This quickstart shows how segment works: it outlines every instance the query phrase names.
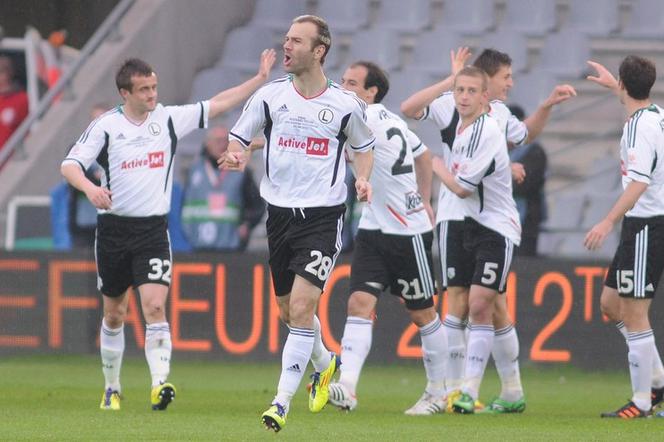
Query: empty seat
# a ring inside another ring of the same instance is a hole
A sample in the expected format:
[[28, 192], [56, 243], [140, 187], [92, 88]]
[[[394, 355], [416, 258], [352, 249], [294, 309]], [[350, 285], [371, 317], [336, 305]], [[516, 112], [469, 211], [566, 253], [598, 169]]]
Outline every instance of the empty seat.
[[533, 70], [528, 73], [514, 74], [514, 85], [508, 96], [508, 102], [518, 104], [523, 107], [527, 115], [531, 115], [550, 94], [556, 83], [552, 75], [545, 71], [537, 70]]
[[631, 12], [627, 23], [622, 33], [623, 36], [631, 38], [664, 38], [664, 6], [660, 0], [634, 0], [631, 2]]
[[260, 55], [265, 48], [279, 48], [282, 46], [277, 43], [273, 32], [264, 28], [248, 26], [235, 29], [229, 33], [225, 40], [223, 54], [220, 63], [223, 66], [232, 67], [246, 71], [256, 70], [259, 67]]
[[587, 204], [584, 210], [581, 225], [581, 229], [588, 230], [603, 219], [609, 212], [619, 197], [620, 193], [592, 193], [587, 196]]
[[563, 193], [548, 199], [553, 202], [550, 206], [549, 215], [543, 226], [544, 230], [554, 231], [559, 230], [576, 230], [580, 224], [586, 202], [584, 194], [574, 193]]
[[449, 29], [440, 28], [427, 32], [421, 33], [416, 42], [413, 52], [411, 63], [408, 67], [411, 69], [420, 70], [438, 74], [449, 73], [450, 71], [449, 51], [462, 45], [462, 39], [458, 33]]
[[[232, 67], [223, 67], [215, 66], [215, 67], [203, 70], [198, 73], [194, 79], [190, 96], [190, 102], [194, 102], [211, 98], [219, 92], [230, 87], [237, 85], [249, 79], [250, 75]], [[255, 63], [256, 70], [258, 67], [258, 59]]]
[[394, 30], [405, 33], [416, 33], [430, 26], [431, 24], [431, 4], [430, 0], [411, 0], [406, 4], [401, 0], [382, 0], [376, 21], [382, 29]]
[[528, 49], [526, 39], [522, 34], [509, 29], [503, 29], [496, 32], [487, 34], [482, 38], [478, 52], [486, 48], [493, 48], [505, 53], [509, 54], [512, 59], [512, 69], [514, 73], [526, 70], [528, 66]]
[[505, 13], [501, 25], [501, 29], [508, 29], [522, 33], [529, 36], [542, 36], [554, 30], [556, 23], [556, 2], [549, 0], [510, 0], [506, 2]]
[[250, 22], [252, 26], [263, 27], [284, 32], [290, 27], [292, 19], [300, 15], [314, 13], [307, 5], [308, 0], [257, 0], [253, 15]]
[[616, 158], [610, 157], [600, 158], [592, 162], [590, 169], [582, 186], [582, 189], [592, 193], [600, 190], [604, 192], [621, 191], [621, 174], [619, 162]]
[[435, 27], [439, 27], [447, 29], [453, 29], [464, 35], [481, 35], [495, 27], [495, 6], [493, 1], [488, 2], [485, 0], [445, 0], [443, 4], [442, 15], [442, 19], [440, 24], [434, 24]]
[[346, 33], [351, 33], [360, 29], [368, 25], [370, 4], [368, 0], [330, 0], [318, 2], [318, 15], [326, 20], [331, 30], [333, 40], [334, 42], [335, 32]]
[[349, 64], [358, 60], [364, 60], [376, 62], [382, 68], [386, 70], [391, 70], [400, 67], [400, 40], [398, 35], [390, 31], [379, 29], [375, 29], [356, 33], [350, 47]]
[[564, 29], [572, 29], [580, 31], [587, 35], [599, 37], [605, 37], [615, 33], [619, 30], [619, 0], [596, 0], [592, 1], [582, 0], [571, 0], [569, 6], [569, 15], [566, 22], [563, 26]]
[[550, 72], [559, 77], [578, 78], [582, 77], [587, 70], [587, 66], [586, 62], [590, 59], [590, 45], [587, 36], [576, 30], [568, 29], [566, 31], [548, 36], [541, 50], [540, 57], [539, 68]]
[[424, 72], [406, 69], [398, 72], [391, 72], [389, 75], [389, 91], [384, 100], [384, 104], [392, 111], [399, 114], [400, 103], [415, 92], [433, 84], [434, 80], [429, 75]]

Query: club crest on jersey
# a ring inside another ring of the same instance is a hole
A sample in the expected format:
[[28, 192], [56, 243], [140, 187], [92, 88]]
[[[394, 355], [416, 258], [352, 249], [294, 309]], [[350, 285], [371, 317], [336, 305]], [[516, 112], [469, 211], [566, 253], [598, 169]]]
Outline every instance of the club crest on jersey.
[[159, 124], [155, 122], [153, 122], [148, 125], [148, 130], [152, 136], [158, 136], [161, 132], [161, 128]]
[[455, 272], [455, 268], [454, 267], [451, 267], [447, 268], [447, 276], [449, 279], [453, 279], [454, 278], [456, 274]]
[[318, 114], [318, 118], [321, 123], [328, 124], [333, 121], [334, 115], [332, 111], [332, 110], [328, 108], [323, 108]]

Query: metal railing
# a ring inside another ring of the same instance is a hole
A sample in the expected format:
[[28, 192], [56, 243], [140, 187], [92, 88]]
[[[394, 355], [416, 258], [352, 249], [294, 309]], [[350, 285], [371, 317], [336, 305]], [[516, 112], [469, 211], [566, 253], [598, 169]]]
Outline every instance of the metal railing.
[[54, 99], [70, 87], [73, 79], [84, 64], [98, 48], [109, 36], [114, 34], [119, 38], [117, 31], [117, 26], [128, 10], [134, 4], [135, 0], [121, 0], [81, 50], [79, 58], [71, 65], [67, 69], [58, 81], [44, 96], [39, 103], [37, 109], [31, 110], [28, 116], [21, 124], [8, 140], [6, 144], [0, 152], [0, 167], [2, 167], [15, 150], [22, 146], [25, 139], [28, 136], [33, 125], [39, 121], [50, 108]]

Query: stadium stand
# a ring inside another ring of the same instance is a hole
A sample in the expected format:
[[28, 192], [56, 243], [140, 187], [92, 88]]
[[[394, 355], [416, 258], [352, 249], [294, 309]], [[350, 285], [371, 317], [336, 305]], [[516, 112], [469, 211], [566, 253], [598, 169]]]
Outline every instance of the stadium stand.
[[505, 7], [503, 19], [499, 29], [506, 29], [519, 32], [526, 36], [533, 37], [542, 37], [551, 32], [556, 28], [556, 3], [549, 0], [510, 0], [505, 2]]

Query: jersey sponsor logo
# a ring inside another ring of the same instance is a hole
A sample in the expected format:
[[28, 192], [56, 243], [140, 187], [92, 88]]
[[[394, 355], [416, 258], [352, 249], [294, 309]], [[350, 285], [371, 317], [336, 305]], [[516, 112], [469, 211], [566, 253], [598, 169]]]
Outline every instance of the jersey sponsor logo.
[[328, 124], [332, 122], [334, 117], [332, 110], [328, 108], [323, 108], [318, 114], [318, 118], [321, 123]]
[[421, 195], [417, 192], [412, 191], [405, 194], [405, 206], [408, 214], [416, 213], [417, 212], [423, 210], [422, 199]]
[[140, 158], [127, 161], [123, 161], [121, 165], [121, 169], [125, 170], [147, 168], [164, 168], [164, 151], [158, 151], [156, 152], [149, 152], [145, 158]]
[[161, 132], [161, 128], [159, 124], [155, 122], [153, 122], [148, 125], [148, 130], [152, 136], [158, 136]]
[[325, 138], [320, 138], [310, 137], [302, 138], [294, 136], [278, 136], [277, 145], [282, 151], [298, 153], [303, 153], [308, 155], [321, 156], [328, 156], [329, 139]]
[[307, 155], [325, 156], [329, 155], [328, 154], [329, 139], [308, 137], [307, 142], [306, 151]]

